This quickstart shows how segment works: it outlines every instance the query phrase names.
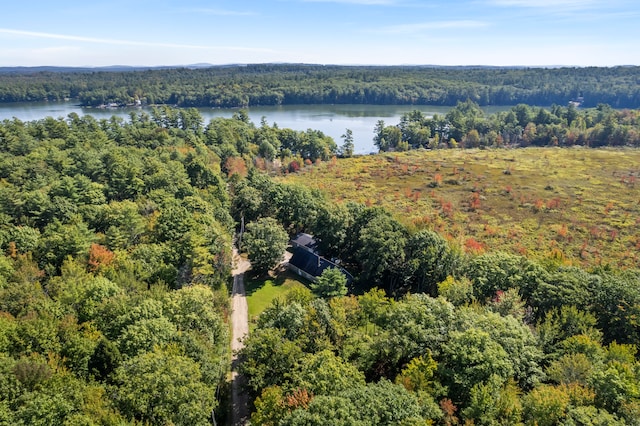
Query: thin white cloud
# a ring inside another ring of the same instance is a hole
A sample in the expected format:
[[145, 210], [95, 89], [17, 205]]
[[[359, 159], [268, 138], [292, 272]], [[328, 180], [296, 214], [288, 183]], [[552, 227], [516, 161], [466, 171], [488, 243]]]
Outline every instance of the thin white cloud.
[[595, 0], [490, 0], [489, 3], [499, 6], [511, 7], [534, 8], [551, 8], [574, 9], [578, 9], [587, 8], [598, 4], [599, 2]]
[[99, 44], [150, 47], [189, 49], [210, 50], [245, 51], [271, 52], [271, 49], [255, 48], [232, 46], [214, 46], [196, 45], [169, 43], [161, 43], [114, 39], [86, 37], [82, 36], [69, 35], [18, 30], [12, 29], [0, 28], [0, 34], [5, 34], [33, 38], [75, 41], [79, 42]]
[[483, 21], [469, 20], [454, 20], [452, 21], [440, 21], [398, 25], [383, 27], [379, 32], [390, 34], [409, 34], [426, 32], [435, 30], [458, 29], [476, 29], [488, 27], [489, 23]]
[[330, 3], [352, 4], [363, 5], [395, 5], [400, 2], [397, 0], [303, 0], [303, 2]]
[[633, 19], [639, 14], [636, 6], [627, 5], [627, 1], [609, 0], [605, 1], [595, 0], [480, 0], [497, 7], [509, 8], [512, 10], [519, 10], [525, 14], [537, 14], [540, 18], [558, 19], [562, 19], [571, 24], [576, 24], [580, 22], [600, 21], [620, 19], [628, 20]]

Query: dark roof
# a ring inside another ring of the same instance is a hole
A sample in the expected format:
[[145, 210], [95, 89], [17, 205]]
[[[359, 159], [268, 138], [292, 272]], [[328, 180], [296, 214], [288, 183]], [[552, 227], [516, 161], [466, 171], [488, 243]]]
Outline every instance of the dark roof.
[[295, 247], [297, 246], [306, 247], [314, 252], [317, 245], [317, 241], [312, 235], [304, 233], [298, 233], [295, 238], [291, 240], [291, 244]]
[[348, 282], [352, 282], [352, 276], [345, 270], [334, 263], [322, 257], [315, 253], [313, 253], [299, 247], [295, 247], [293, 251], [293, 255], [289, 261], [290, 264], [302, 270], [315, 277], [320, 276], [325, 269], [332, 268], [338, 268], [347, 278]]
[[293, 256], [289, 261], [290, 264], [297, 267], [314, 276], [320, 276], [323, 271], [328, 268], [334, 266], [332, 263], [318, 255], [300, 248], [296, 247], [293, 252]]

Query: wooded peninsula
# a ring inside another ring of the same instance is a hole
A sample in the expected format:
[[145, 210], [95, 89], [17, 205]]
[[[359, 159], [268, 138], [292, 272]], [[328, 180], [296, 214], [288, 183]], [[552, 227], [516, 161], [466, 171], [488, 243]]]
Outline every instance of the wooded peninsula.
[[586, 68], [573, 67], [551, 68], [461, 67], [399, 66], [345, 66], [290, 64], [257, 64], [189, 69], [146, 69], [130, 71], [96, 71], [88, 69], [0, 69], [0, 102], [15, 102], [76, 99], [84, 106], [143, 104], [164, 104], [185, 107], [244, 107], [262, 105], [308, 104], [372, 104], [437, 105], [454, 106], [460, 101], [472, 100], [480, 105], [515, 105], [521, 103], [540, 106], [565, 105], [571, 100], [581, 102], [584, 107], [594, 107], [601, 103], [617, 108], [636, 108], [640, 106], [640, 67]]

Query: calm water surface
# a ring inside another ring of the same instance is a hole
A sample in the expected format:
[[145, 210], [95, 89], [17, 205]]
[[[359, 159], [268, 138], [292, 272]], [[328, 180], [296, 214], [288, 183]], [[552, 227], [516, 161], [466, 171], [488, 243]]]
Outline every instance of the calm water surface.
[[[373, 130], [378, 120], [384, 120], [387, 125], [397, 124], [402, 114], [415, 110], [419, 110], [429, 117], [435, 114], [446, 114], [452, 107], [380, 105], [289, 105], [285, 106], [257, 107], [247, 108], [250, 120], [258, 126], [263, 116], [270, 125], [276, 123], [281, 128], [289, 128], [303, 131], [309, 129], [319, 130], [334, 139], [339, 146], [343, 141], [342, 136], [348, 128], [353, 132], [356, 153], [364, 154], [376, 151], [373, 141]], [[135, 108], [99, 109], [82, 107], [72, 100], [67, 102], [51, 102], [0, 104], [0, 120], [17, 118], [23, 121], [39, 120], [49, 116], [54, 118], [65, 117], [74, 112], [80, 115], [91, 114], [97, 119], [109, 118], [114, 115], [129, 119], [129, 112], [140, 110]], [[218, 117], [230, 118], [238, 109], [222, 109], [198, 108], [207, 124], [210, 119]], [[492, 107], [484, 109], [486, 113], [493, 113], [510, 107]]]

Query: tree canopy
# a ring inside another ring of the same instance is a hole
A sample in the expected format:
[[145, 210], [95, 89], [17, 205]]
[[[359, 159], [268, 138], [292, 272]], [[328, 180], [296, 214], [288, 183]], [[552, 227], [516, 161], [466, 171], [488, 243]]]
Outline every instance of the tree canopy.
[[604, 146], [640, 146], [640, 123], [638, 110], [616, 110], [607, 104], [599, 104], [594, 108], [582, 108], [578, 110], [574, 105], [562, 106], [554, 104], [550, 107], [536, 107], [525, 104], [518, 104], [507, 111], [486, 115], [475, 101], [467, 100], [460, 102], [444, 116], [436, 115], [427, 118], [421, 111], [406, 112], [396, 125], [388, 125], [383, 121], [379, 121], [374, 130], [373, 142], [380, 151], [405, 151], [409, 149], [428, 148], [479, 148], [513, 146], [558, 146], [562, 147], [575, 146], [599, 147]]
[[471, 100], [481, 105], [513, 105], [520, 104], [538, 105], [567, 104], [570, 100], [581, 101], [585, 107], [594, 107], [600, 103], [609, 104], [616, 108], [638, 108], [640, 104], [640, 92], [637, 86], [640, 67], [587, 67], [539, 68], [388, 66], [343, 66], [292, 64], [251, 64], [240, 66], [228, 66], [199, 69], [154, 69], [123, 71], [72, 70], [68, 72], [17, 70], [0, 72], [0, 102], [7, 102], [78, 99], [86, 106], [137, 104], [164, 104], [185, 107], [244, 107], [257, 105], [310, 104], [362, 104], [445, 105], [454, 106], [457, 102]]
[[[209, 424], [212, 413], [223, 411], [217, 398], [229, 369], [228, 296], [233, 232], [247, 222], [243, 243], [257, 271], [272, 268], [284, 251], [289, 234], [305, 231], [318, 237], [318, 248], [328, 257], [341, 257], [340, 265], [355, 277], [346, 289], [343, 274], [329, 268], [312, 287], [320, 298], [305, 289], [274, 300], [258, 317], [240, 355], [254, 409], [253, 422], [260, 424], [381, 424], [634, 424], [640, 411], [640, 368], [636, 357], [639, 340], [640, 272], [600, 264], [587, 269], [515, 253], [461, 250], [460, 241], [430, 229], [407, 226], [379, 206], [347, 202], [335, 205], [305, 186], [277, 182], [260, 169], [288, 171], [295, 160], [311, 174], [317, 171], [309, 155], [328, 156], [335, 146], [314, 131], [300, 133], [251, 123], [241, 110], [234, 118], [202, 123], [197, 111], [156, 108], [151, 115], [136, 112], [129, 121], [76, 116], [27, 122], [5, 119], [0, 125], [0, 424]], [[408, 141], [423, 141], [438, 134], [418, 127], [429, 122], [418, 114], [409, 114], [393, 132]], [[528, 120], [553, 121], [555, 113], [517, 107], [507, 114], [523, 126], [523, 139], [538, 135]], [[468, 128], [481, 125], [485, 118], [469, 102], [448, 118]], [[613, 113], [602, 106], [603, 130]]]

